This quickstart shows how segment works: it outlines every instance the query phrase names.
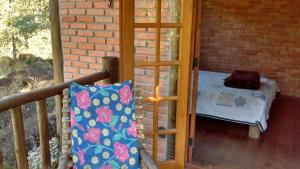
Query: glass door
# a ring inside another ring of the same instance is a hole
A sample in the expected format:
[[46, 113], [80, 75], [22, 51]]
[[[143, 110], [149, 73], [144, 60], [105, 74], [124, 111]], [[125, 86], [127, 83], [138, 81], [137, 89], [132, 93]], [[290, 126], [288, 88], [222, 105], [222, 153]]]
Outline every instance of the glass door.
[[192, 23], [193, 9], [193, 0], [124, 0], [120, 2], [120, 23], [121, 27], [120, 31], [121, 69], [121, 79], [124, 80], [130, 79], [134, 80], [135, 88], [140, 89], [143, 100], [145, 131], [145, 144], [146, 150], [152, 154], [154, 160], [158, 162], [161, 168], [184, 168], [187, 129], [189, 78], [191, 46]]

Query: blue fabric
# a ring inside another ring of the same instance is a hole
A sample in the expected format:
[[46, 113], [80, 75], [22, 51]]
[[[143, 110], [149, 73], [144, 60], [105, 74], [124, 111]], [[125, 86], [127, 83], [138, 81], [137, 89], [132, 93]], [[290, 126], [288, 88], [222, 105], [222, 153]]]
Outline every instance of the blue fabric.
[[82, 86], [73, 82], [70, 87], [70, 93], [71, 101], [70, 106], [71, 114], [72, 146], [72, 152], [74, 167], [76, 169], [86, 168], [97, 169], [115, 169], [119, 168], [140, 169], [139, 150], [135, 120], [134, 99], [133, 101], [132, 85], [132, 81], [124, 81], [126, 82], [105, 86]]

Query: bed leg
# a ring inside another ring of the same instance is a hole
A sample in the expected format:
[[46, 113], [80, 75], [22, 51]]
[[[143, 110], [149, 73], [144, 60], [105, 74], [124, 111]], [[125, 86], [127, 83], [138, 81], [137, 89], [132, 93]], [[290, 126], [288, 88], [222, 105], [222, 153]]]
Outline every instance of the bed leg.
[[260, 127], [259, 129], [258, 125], [250, 125], [249, 127], [249, 131], [248, 136], [251, 138], [255, 139], [259, 139], [260, 137]]

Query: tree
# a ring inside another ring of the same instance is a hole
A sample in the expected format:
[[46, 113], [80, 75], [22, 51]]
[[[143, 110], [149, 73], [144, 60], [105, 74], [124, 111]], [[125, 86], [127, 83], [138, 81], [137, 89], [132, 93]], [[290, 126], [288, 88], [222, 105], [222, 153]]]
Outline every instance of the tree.
[[48, 22], [49, 15], [48, 8], [49, 4], [48, 0], [7, 0], [0, 4], [0, 12], [1, 10], [0, 17], [0, 47], [4, 49], [11, 49], [11, 54], [15, 59], [21, 50], [28, 48], [28, 39], [43, 30], [49, 29], [49, 20]]

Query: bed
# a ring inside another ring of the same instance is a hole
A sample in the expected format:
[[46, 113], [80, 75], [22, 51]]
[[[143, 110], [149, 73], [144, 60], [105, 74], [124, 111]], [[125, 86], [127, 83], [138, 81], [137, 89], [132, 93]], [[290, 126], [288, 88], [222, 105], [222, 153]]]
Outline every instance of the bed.
[[249, 125], [249, 137], [254, 138], [259, 138], [261, 132], [267, 131], [267, 121], [269, 117], [269, 111], [279, 89], [275, 81], [261, 76], [261, 86], [259, 90], [252, 90], [224, 87], [224, 79], [231, 74], [225, 73], [214, 72], [206, 71], [199, 71], [196, 114], [200, 116], [203, 116], [211, 118]]

